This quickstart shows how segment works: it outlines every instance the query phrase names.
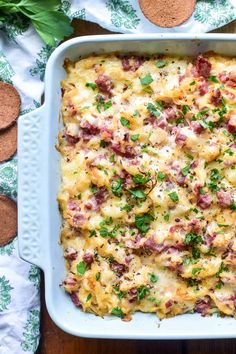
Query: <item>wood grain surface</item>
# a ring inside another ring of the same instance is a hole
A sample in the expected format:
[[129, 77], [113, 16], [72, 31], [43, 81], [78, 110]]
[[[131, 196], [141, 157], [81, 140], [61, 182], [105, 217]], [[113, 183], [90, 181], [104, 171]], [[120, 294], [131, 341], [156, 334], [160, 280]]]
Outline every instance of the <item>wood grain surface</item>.
[[[209, 340], [171, 341], [154, 341], [114, 340], [85, 339], [72, 336], [59, 329], [51, 320], [47, 312], [44, 299], [44, 287], [42, 283], [41, 299], [42, 301], [41, 328], [41, 339], [39, 348], [37, 354], [236, 354], [236, 340]], [[106, 34], [110, 32], [95, 24], [84, 21], [77, 20], [72, 22], [75, 29], [73, 37], [94, 34]], [[230, 24], [212, 32], [236, 33], [236, 20]]]

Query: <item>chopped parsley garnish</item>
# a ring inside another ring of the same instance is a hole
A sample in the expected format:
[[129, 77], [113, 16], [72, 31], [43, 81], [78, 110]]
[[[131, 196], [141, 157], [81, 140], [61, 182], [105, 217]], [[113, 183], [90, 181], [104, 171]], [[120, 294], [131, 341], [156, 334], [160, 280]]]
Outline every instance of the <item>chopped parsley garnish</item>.
[[133, 181], [137, 184], [145, 185], [147, 183], [151, 180], [151, 176], [149, 171], [147, 174], [137, 174], [132, 177]]
[[148, 85], [152, 83], [153, 81], [153, 79], [150, 73], [145, 76], [141, 78], [140, 79], [141, 84], [144, 85]]
[[191, 279], [191, 278], [187, 280], [188, 287], [189, 286], [197, 286], [199, 284], [198, 280], [194, 279]]
[[168, 61], [164, 60], [157, 60], [156, 64], [155, 64], [157, 68], [161, 68], [165, 67], [168, 63]]
[[225, 272], [229, 271], [228, 267], [223, 263], [225, 262], [221, 262], [218, 272], [217, 271], [216, 276], [219, 276], [222, 272], [227, 271]]
[[100, 280], [101, 274], [100, 272], [97, 272], [95, 276], [96, 281]]
[[90, 232], [89, 236], [90, 238], [96, 236], [96, 230], [90, 230], [89, 234]]
[[151, 274], [150, 276], [150, 280], [152, 283], [156, 283], [158, 280], [158, 276], [154, 274]]
[[165, 179], [165, 174], [163, 172], [159, 171], [157, 174], [157, 180], [162, 181]]
[[206, 193], [203, 188], [200, 187], [198, 190], [200, 195], [205, 195]]
[[106, 102], [105, 102], [103, 106], [104, 110], [104, 111], [108, 109], [112, 106], [112, 101], [111, 100]]
[[108, 146], [108, 143], [106, 141], [102, 140], [100, 140], [100, 147], [103, 147], [104, 148]]
[[164, 215], [164, 219], [165, 221], [169, 221], [170, 217], [170, 213], [168, 213]]
[[160, 305], [161, 304], [161, 300], [156, 298], [156, 297], [151, 296], [147, 298], [149, 299], [148, 300], [155, 303], [156, 305]]
[[131, 140], [134, 142], [138, 140], [139, 136], [139, 134], [133, 134], [135, 135], [131, 135]]
[[187, 105], [183, 105], [182, 110], [183, 114], [186, 115], [186, 113], [190, 111], [190, 107]]
[[205, 129], [209, 128], [209, 125], [206, 121], [200, 120], [198, 121], [201, 126]]
[[90, 187], [90, 190], [93, 194], [97, 192], [98, 192], [98, 190], [97, 186], [93, 185]]
[[232, 202], [230, 206], [230, 208], [233, 212], [234, 211], [236, 210], [236, 203], [234, 202]]
[[85, 84], [85, 86], [90, 88], [94, 91], [97, 87], [98, 86], [94, 83], [88, 82]]
[[185, 239], [184, 242], [186, 245], [193, 244], [198, 244], [202, 242], [202, 237], [199, 235], [195, 233], [188, 233], [185, 235]]
[[130, 126], [130, 121], [124, 117], [122, 117], [121, 116], [120, 121], [123, 127], [124, 126], [129, 128]]
[[133, 206], [128, 204], [127, 204], [123, 207], [121, 207], [121, 210], [129, 211], [128, 212], [132, 210]]
[[190, 165], [188, 165], [184, 167], [181, 171], [183, 175], [183, 176], [187, 176], [190, 170]]
[[168, 195], [173, 202], [178, 202], [179, 200], [178, 194], [174, 191], [174, 192], [169, 193]]
[[87, 303], [90, 299], [91, 301], [92, 296], [91, 292], [90, 295], [89, 293], [86, 299], [86, 301]]
[[219, 81], [217, 77], [215, 76], [209, 76], [208, 79], [208, 81], [216, 83], [219, 83]]
[[115, 163], [115, 154], [112, 154], [109, 158], [109, 162], [113, 163], [114, 161]]
[[196, 117], [199, 118], [205, 115], [206, 115], [206, 113], [210, 110], [206, 109], [204, 110], [203, 110], [197, 113]]
[[150, 228], [150, 224], [153, 220], [154, 222], [154, 217], [150, 214], [146, 213], [141, 216], [139, 215], [135, 215], [135, 225], [138, 230], [143, 234], [147, 233]]
[[156, 106], [152, 103], [148, 103], [147, 108], [148, 111], [154, 116], [159, 117], [161, 113], [160, 112]]
[[138, 288], [137, 293], [137, 299], [140, 300], [141, 300], [148, 295], [149, 295], [150, 291], [146, 286], [140, 286], [142, 287]]
[[106, 227], [102, 227], [99, 231], [99, 232], [102, 237], [106, 237], [110, 235], [110, 233]]
[[111, 312], [112, 314], [123, 319], [125, 315], [121, 308], [117, 307], [115, 308], [113, 308]]
[[211, 170], [210, 180], [211, 179], [213, 181], [218, 181], [222, 180], [223, 177], [221, 176], [219, 170], [215, 168]]
[[138, 199], [142, 199], [146, 198], [146, 195], [144, 191], [142, 190], [129, 190], [129, 191], [133, 197], [137, 198]]
[[115, 291], [117, 296], [120, 300], [125, 297], [126, 293], [122, 291], [116, 290]]
[[87, 263], [83, 261], [81, 261], [81, 262], [77, 264], [76, 269], [77, 267], [77, 275], [80, 276], [84, 275], [85, 272], [87, 268]]
[[232, 149], [229, 148], [224, 151], [224, 152], [228, 154], [229, 156], [233, 156], [234, 152], [233, 153]]
[[197, 84], [196, 83], [196, 81], [192, 81], [190, 84], [190, 86]]
[[199, 274], [203, 269], [204, 268], [196, 268], [198, 267], [192, 269], [192, 274], [195, 275]]
[[111, 107], [112, 105], [112, 101], [110, 100], [105, 102], [103, 96], [99, 94], [96, 97], [96, 107], [99, 113], [101, 113], [101, 112], [102, 107], [104, 111], [105, 111]]
[[118, 197], [121, 197], [122, 193], [122, 188], [124, 181], [122, 178], [118, 178], [118, 179], [113, 181], [111, 185], [111, 189], [113, 194]]

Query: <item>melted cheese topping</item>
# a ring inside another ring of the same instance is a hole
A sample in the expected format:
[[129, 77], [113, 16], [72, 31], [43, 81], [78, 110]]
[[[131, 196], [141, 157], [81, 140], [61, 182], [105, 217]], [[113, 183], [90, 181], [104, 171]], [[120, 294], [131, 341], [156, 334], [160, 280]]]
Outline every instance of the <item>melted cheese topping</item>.
[[235, 235], [236, 203], [236, 59], [210, 54], [204, 57], [182, 58], [163, 56], [140, 57], [111, 55], [91, 56], [73, 63], [68, 61], [64, 64], [68, 75], [62, 83], [62, 113], [64, 128], [60, 133], [58, 148], [61, 153], [61, 171], [62, 181], [58, 199], [63, 219], [61, 241], [64, 252], [68, 273], [63, 285], [77, 307], [101, 316], [111, 314], [128, 320], [135, 311], [154, 312], [161, 318], [194, 311], [207, 315], [215, 312], [235, 316], [236, 289], [235, 258], [236, 246]]

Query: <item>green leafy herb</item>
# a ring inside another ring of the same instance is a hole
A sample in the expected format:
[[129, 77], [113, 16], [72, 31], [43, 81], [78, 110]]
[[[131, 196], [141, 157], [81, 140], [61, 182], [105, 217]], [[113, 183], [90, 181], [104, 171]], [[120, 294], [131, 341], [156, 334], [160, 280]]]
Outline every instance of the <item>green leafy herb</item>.
[[192, 81], [190, 84], [190, 86], [197, 84], [196, 83], [196, 81]]
[[226, 271], [226, 273], [229, 269], [228, 268], [224, 263], [225, 262], [221, 262], [218, 272], [217, 271], [216, 276], [219, 276], [222, 272]]
[[111, 187], [111, 189], [114, 195], [118, 197], [121, 197], [122, 193], [122, 188], [124, 181], [122, 178], [118, 178], [118, 179], [113, 181]]
[[144, 85], [148, 85], [152, 83], [153, 81], [153, 79], [150, 73], [145, 76], [141, 78], [140, 79], [141, 84]]
[[154, 274], [151, 274], [150, 276], [150, 280], [152, 283], [156, 283], [158, 280], [158, 276]]
[[169, 193], [168, 195], [173, 202], [178, 202], [179, 200], [178, 194], [174, 191], [174, 192]]
[[122, 125], [122, 126], [129, 127], [130, 127], [130, 121], [124, 117], [122, 117], [121, 116], [120, 121]]
[[100, 280], [101, 274], [100, 272], [97, 272], [95, 276], [96, 281]]
[[202, 242], [202, 237], [199, 235], [195, 233], [188, 233], [185, 235], [185, 239], [184, 242], [186, 245], [191, 244], [198, 244]]
[[197, 286], [199, 283], [199, 281], [195, 279], [190, 278], [190, 279], [187, 280], [188, 287], [189, 286]]
[[69, 19], [60, 9], [61, 4], [59, 0], [42, 1], [32, 0], [10, 1], [6, 1], [0, 0], [0, 16], [1, 22], [7, 21], [10, 14], [13, 13], [20, 18], [24, 19], [26, 18], [30, 20], [33, 26], [40, 36], [45, 43], [54, 46], [66, 36], [72, 34], [73, 30]]
[[98, 86], [94, 83], [88, 82], [85, 84], [85, 86], [90, 88], [94, 91], [97, 87]]
[[170, 213], [168, 213], [164, 215], [164, 219], [165, 221], [169, 221], [170, 217]]
[[157, 174], [157, 178], [159, 181], [163, 181], [165, 178], [165, 174], [163, 172], [159, 171]]
[[102, 140], [100, 140], [100, 147], [104, 147], [103, 148], [108, 146], [108, 143], [106, 141]]
[[96, 236], [96, 230], [90, 230], [90, 235], [89, 236], [90, 238]]
[[114, 161], [115, 163], [115, 154], [112, 154], [109, 158], [109, 162], [113, 163]]
[[149, 299], [148, 300], [155, 303], [156, 305], [160, 305], [161, 304], [161, 300], [156, 298], [156, 297], [151, 296], [147, 298]]
[[78, 276], [82, 276], [85, 272], [87, 268], [87, 266], [86, 262], [82, 261], [81, 262], [77, 264], [77, 274]]
[[99, 231], [100, 235], [103, 237], [108, 237], [110, 234], [107, 228], [106, 227], [102, 227]]
[[208, 79], [208, 81], [216, 83], [219, 83], [219, 81], [217, 77], [215, 76], [209, 76]]
[[128, 212], [132, 210], [133, 206], [128, 204], [127, 204], [123, 207], [121, 207], [121, 210], [129, 211]]
[[150, 228], [150, 224], [153, 220], [154, 222], [154, 217], [150, 214], [146, 213], [141, 216], [139, 215], [135, 215], [135, 224], [136, 228], [138, 228], [142, 234], [143, 234], [147, 233]]
[[183, 176], [187, 176], [190, 170], [190, 165], [188, 165], [184, 167], [181, 171], [183, 175]]
[[106, 102], [105, 102], [103, 106], [104, 107], [104, 111], [105, 111], [111, 107], [112, 105], [112, 101], [110, 100]]
[[165, 67], [168, 63], [168, 61], [164, 60], [157, 60], [156, 64], [155, 64], [157, 68], [161, 68]]
[[145, 185], [147, 183], [151, 180], [151, 176], [149, 172], [146, 174], [137, 174], [132, 177], [133, 181], [137, 184]]
[[224, 152], [228, 154], [229, 156], [233, 156], [234, 152], [233, 153], [232, 149], [229, 148], [224, 151]]
[[200, 195], [205, 195], [206, 193], [203, 188], [200, 187], [198, 190]]
[[197, 121], [199, 122], [201, 126], [205, 129], [209, 128], [209, 124], [205, 121], [201, 120]]
[[159, 117], [161, 113], [160, 112], [157, 108], [153, 103], [148, 103], [147, 108], [148, 111], [154, 116]]
[[140, 300], [141, 300], [145, 297], [150, 293], [150, 290], [145, 286], [140, 286], [142, 287], [138, 288], [137, 293], [137, 299]]
[[204, 268], [196, 268], [198, 267], [192, 269], [192, 274], [195, 275], [199, 274], [202, 270]]
[[113, 308], [111, 312], [112, 314], [123, 319], [125, 315], [121, 308], [117, 307], [115, 308]]
[[183, 114], [186, 115], [186, 113], [190, 111], [190, 107], [187, 105], [183, 105], [182, 110]]
[[131, 140], [134, 142], [138, 140], [139, 136], [139, 134], [134, 134], [136, 135], [131, 135]]
[[236, 203], [234, 202], [232, 202], [230, 206], [230, 208], [233, 212], [234, 211], [236, 210]]
[[86, 299], [86, 301], [87, 303], [90, 299], [91, 301], [92, 296], [91, 292], [90, 295], [89, 293]]
[[138, 199], [142, 199], [146, 198], [146, 195], [144, 191], [142, 190], [129, 190], [129, 191], [132, 195], [134, 197]]

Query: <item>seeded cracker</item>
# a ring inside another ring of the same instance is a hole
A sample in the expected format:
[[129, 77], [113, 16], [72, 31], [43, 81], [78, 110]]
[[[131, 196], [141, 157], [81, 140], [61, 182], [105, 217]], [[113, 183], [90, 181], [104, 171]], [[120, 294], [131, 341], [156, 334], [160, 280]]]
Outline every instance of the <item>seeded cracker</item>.
[[17, 91], [13, 86], [7, 83], [1, 82], [0, 83], [0, 130], [6, 129], [8, 127], [14, 123], [19, 115], [20, 111], [21, 102], [19, 93]]
[[17, 233], [17, 206], [15, 202], [11, 199], [6, 196], [2, 195], [0, 195], [0, 216], [1, 214], [0, 221], [0, 246], [3, 246], [7, 244], [11, 241], [13, 240]]
[[11, 158], [15, 153], [17, 149], [17, 124], [15, 124], [2, 131], [0, 131], [0, 162], [5, 161]]
[[196, 4], [196, 0], [189, 0], [185, 1], [177, 0], [139, 0], [140, 7], [145, 17], [150, 21], [156, 25], [163, 27], [169, 28], [173, 27], [178, 26], [190, 18], [194, 10]]

